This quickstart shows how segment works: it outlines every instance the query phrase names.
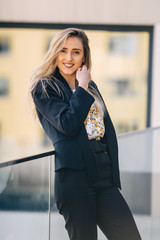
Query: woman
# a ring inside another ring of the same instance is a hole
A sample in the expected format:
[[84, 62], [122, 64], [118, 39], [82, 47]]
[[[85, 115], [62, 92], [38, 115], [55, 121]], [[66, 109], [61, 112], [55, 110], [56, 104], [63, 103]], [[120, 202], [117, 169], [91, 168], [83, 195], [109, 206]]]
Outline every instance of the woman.
[[91, 64], [90, 51], [86, 34], [81, 29], [70, 28], [62, 31], [52, 40], [50, 47], [41, 66], [33, 72], [29, 89], [34, 101], [35, 109], [42, 127], [53, 143], [55, 150], [55, 200], [59, 211], [63, 216], [66, 222], [65, 227], [71, 240], [97, 240], [97, 224], [109, 240], [137, 240], [141, 239], [132, 215], [126, 203], [119, 190], [121, 188], [119, 174], [117, 141], [114, 128], [101, 95], [96, 85], [91, 79], [90, 70]]

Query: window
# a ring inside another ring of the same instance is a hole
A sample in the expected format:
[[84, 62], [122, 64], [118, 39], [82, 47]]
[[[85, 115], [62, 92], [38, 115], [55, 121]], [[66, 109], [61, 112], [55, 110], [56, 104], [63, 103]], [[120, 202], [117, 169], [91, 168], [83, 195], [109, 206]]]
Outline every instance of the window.
[[49, 50], [50, 44], [52, 40], [52, 39], [54, 36], [53, 34], [52, 36], [48, 36], [48, 38], [46, 38], [46, 49], [45, 47], [46, 52]]
[[110, 54], [127, 55], [135, 55], [137, 50], [138, 40], [136, 35], [124, 35], [126, 36], [120, 35], [122, 36], [112, 36], [109, 41], [109, 50]]
[[134, 92], [132, 88], [131, 81], [131, 80], [127, 78], [123, 78], [121, 79], [113, 79], [112, 81], [114, 85], [114, 90], [113, 88], [114, 95], [119, 96], [128, 96], [133, 94]]
[[118, 134], [126, 132], [130, 132], [138, 130], [138, 126], [139, 127], [137, 123], [135, 122], [130, 122], [132, 123], [126, 122], [118, 122], [116, 125], [116, 127]]
[[9, 84], [8, 80], [4, 78], [0, 78], [0, 97], [7, 96], [9, 92]]
[[10, 42], [8, 38], [6, 37], [4, 37], [0, 36], [0, 54], [8, 54], [10, 50]]

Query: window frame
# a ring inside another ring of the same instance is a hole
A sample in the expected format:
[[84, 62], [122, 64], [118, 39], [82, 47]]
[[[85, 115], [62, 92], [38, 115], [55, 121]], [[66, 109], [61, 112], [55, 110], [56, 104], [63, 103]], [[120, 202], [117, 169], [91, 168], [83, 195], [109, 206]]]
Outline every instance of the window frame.
[[84, 30], [104, 31], [123, 32], [148, 32], [149, 36], [149, 47], [148, 51], [149, 51], [148, 59], [148, 63], [147, 84], [147, 100], [146, 119], [146, 127], [150, 127], [151, 125], [151, 103], [152, 95], [151, 97], [152, 89], [152, 67], [153, 59], [152, 61], [153, 49], [153, 25], [147, 25], [149, 26], [143, 25], [120, 25], [90, 24], [82, 24], [62, 23], [35, 23], [31, 22], [33, 23], [9, 22], [0, 22], [0, 28], [8, 28], [37, 29], [51, 29], [55, 30], [58, 29], [62, 30], [62, 29], [74, 27], [75, 28], [80, 28]]

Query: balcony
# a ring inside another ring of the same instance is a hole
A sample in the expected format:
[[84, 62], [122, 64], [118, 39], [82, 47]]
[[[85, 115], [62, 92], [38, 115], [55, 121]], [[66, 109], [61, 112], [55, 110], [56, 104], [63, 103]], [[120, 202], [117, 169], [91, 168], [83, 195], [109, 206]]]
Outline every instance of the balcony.
[[[0, 164], [0, 239], [5, 240], [44, 240], [48, 239], [63, 240], [69, 239], [66, 231], [64, 227], [64, 221], [62, 216], [58, 214], [54, 200], [54, 151]], [[143, 240], [158, 240], [160, 235], [160, 192], [159, 188], [160, 176], [160, 127], [155, 128], [151, 128], [141, 131], [120, 135], [118, 136], [120, 163], [120, 167], [122, 187], [122, 193], [127, 201], [133, 213]], [[99, 229], [99, 240], [107, 239]]]

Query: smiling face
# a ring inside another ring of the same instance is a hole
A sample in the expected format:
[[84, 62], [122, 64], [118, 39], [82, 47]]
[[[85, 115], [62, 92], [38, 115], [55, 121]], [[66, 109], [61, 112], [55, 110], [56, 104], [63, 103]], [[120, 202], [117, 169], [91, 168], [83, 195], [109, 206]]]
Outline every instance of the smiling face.
[[75, 79], [76, 77], [76, 73], [77, 69], [81, 66], [83, 61], [84, 61], [84, 51], [82, 42], [80, 38], [76, 37], [68, 37], [63, 48], [59, 53], [57, 59], [56, 58], [57, 65], [61, 74], [66, 80]]

